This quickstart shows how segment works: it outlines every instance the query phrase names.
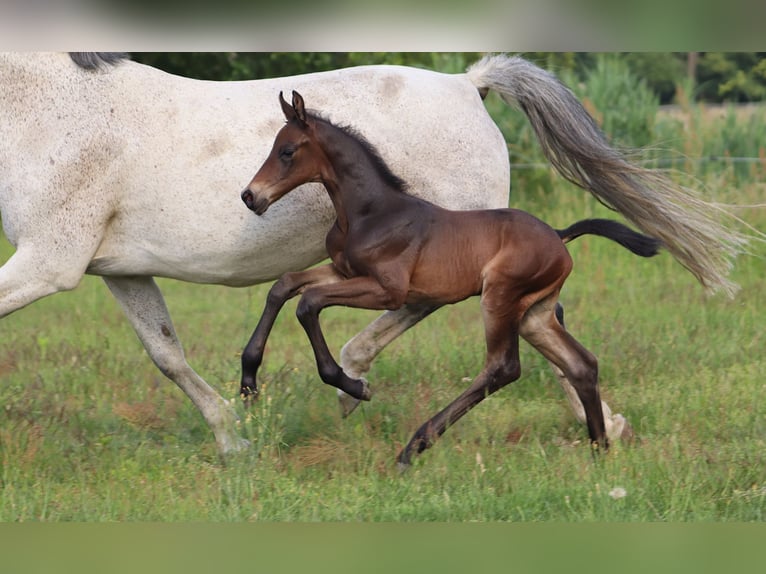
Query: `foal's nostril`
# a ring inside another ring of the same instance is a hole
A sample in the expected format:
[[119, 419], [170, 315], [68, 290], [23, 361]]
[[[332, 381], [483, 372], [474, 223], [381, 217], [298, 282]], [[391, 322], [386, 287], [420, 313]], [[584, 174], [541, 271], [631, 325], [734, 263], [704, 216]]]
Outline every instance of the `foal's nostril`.
[[245, 189], [241, 194], [241, 199], [249, 209], [253, 209], [254, 198], [253, 194], [249, 189]]

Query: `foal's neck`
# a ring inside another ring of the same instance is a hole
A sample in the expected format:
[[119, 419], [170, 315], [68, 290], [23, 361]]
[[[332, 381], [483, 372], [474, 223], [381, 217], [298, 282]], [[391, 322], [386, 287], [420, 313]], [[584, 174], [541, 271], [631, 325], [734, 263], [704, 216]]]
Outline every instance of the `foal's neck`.
[[401, 197], [404, 183], [391, 173], [374, 151], [351, 134], [336, 126], [322, 122], [320, 133], [323, 150], [333, 169], [323, 178], [323, 182], [334, 205], [341, 229], [346, 229], [349, 221], [359, 216], [370, 215], [376, 212], [388, 211], [390, 200], [395, 197]]

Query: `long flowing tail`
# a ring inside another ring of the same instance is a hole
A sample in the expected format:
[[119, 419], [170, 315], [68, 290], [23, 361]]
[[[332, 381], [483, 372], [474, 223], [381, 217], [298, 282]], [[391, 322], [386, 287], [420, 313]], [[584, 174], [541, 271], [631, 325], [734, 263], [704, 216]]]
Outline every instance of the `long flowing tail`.
[[563, 177], [590, 192], [605, 205], [619, 212], [645, 233], [660, 240], [665, 248], [710, 291], [722, 290], [732, 297], [739, 287], [727, 278], [736, 256], [744, 251], [747, 237], [722, 225], [714, 216], [722, 214], [721, 208], [702, 199], [693, 191], [677, 184], [659, 171], [643, 168], [628, 161], [625, 155], [609, 145], [601, 131], [573, 93], [552, 74], [517, 56], [494, 55], [484, 57], [469, 68], [465, 74], [480, 91], [495, 90], [508, 104], [520, 108], [527, 116], [546, 156]]
[[616, 221], [605, 219], [586, 219], [575, 223], [565, 229], [556, 231], [563, 242], [567, 243], [583, 235], [590, 234], [611, 239], [637, 255], [644, 257], [651, 257], [657, 254], [662, 244], [659, 240], [637, 232], [623, 224]]

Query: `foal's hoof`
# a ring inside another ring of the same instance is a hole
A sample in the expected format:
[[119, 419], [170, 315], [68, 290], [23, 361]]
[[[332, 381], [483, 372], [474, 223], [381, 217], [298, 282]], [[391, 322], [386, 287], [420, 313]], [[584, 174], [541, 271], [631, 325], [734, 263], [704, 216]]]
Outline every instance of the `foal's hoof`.
[[349, 416], [358, 406], [361, 402], [361, 400], [355, 398], [339, 389], [337, 393], [342, 417], [345, 418]]
[[252, 407], [257, 401], [259, 397], [260, 391], [256, 388], [240, 388], [240, 398], [245, 408], [248, 409]]

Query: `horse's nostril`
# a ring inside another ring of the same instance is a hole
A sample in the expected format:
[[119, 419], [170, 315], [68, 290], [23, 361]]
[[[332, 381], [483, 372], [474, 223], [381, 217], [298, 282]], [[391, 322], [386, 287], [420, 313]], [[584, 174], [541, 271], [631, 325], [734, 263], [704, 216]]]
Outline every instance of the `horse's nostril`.
[[242, 200], [250, 210], [253, 206], [253, 201], [254, 199], [253, 194], [249, 189], [245, 189], [241, 194], [241, 198]]

